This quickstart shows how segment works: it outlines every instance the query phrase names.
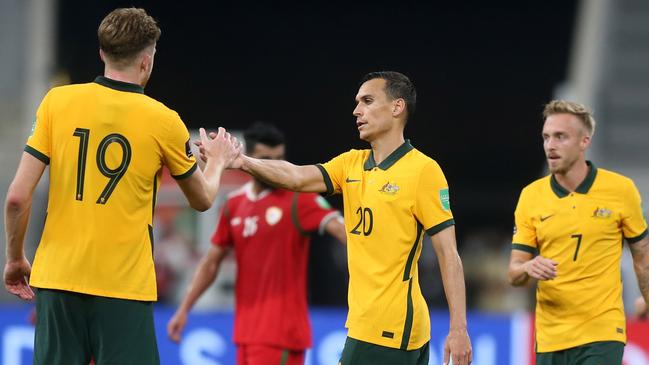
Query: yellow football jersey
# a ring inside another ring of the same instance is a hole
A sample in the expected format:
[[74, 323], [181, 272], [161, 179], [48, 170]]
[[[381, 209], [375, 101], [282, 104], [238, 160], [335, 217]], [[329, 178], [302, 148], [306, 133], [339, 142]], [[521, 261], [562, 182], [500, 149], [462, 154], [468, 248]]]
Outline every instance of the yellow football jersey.
[[44, 98], [38, 110], [33, 131], [27, 142], [26, 151], [50, 166], [49, 202], [45, 227], [35, 256], [30, 282], [33, 287], [65, 290], [101, 296], [148, 301], [157, 300], [157, 295], [153, 257], [152, 220], [156, 194], [160, 181], [161, 168], [164, 164], [175, 178], [185, 178], [195, 171], [196, 163], [189, 147], [189, 133], [177, 113], [155, 100], [144, 95], [142, 87], [98, 76], [95, 82], [54, 88]]
[[338, 156], [326, 163], [319, 166], [329, 193], [343, 193], [345, 226], [347, 230], [348, 261], [350, 278], [348, 295], [349, 311], [346, 325], [349, 337], [379, 345], [406, 350], [421, 348], [430, 338], [430, 319], [427, 305], [421, 293], [418, 278], [418, 261], [421, 251], [424, 230], [431, 236], [454, 223], [449, 203], [448, 185], [442, 171], [436, 162], [414, 148], [408, 140], [381, 163], [376, 165], [371, 150], [351, 150]]
[[626, 326], [622, 298], [621, 258], [623, 237], [631, 244], [647, 236], [647, 225], [643, 216], [640, 196], [632, 180], [616, 173], [597, 168], [589, 162], [590, 169], [588, 175], [573, 194], [562, 187], [552, 175], [539, 179], [523, 189], [515, 213], [515, 229], [512, 248], [538, 254], [558, 262], [556, 279], [538, 282], [536, 309], [536, 334], [537, 352], [549, 352], [562, 350], [597, 341], [615, 341], [626, 342]]

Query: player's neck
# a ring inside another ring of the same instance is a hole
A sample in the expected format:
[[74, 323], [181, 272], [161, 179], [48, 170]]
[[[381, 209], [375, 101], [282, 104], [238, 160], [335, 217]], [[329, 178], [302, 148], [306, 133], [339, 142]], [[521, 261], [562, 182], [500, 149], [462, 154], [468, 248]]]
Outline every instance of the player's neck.
[[581, 160], [574, 164], [567, 172], [560, 174], [554, 174], [556, 179], [559, 184], [570, 192], [574, 192], [585, 179], [589, 172], [590, 167], [587, 164], [585, 160]]
[[383, 136], [371, 142], [370, 142], [373, 153], [374, 160], [377, 165], [383, 161], [393, 152], [405, 142], [402, 130], [398, 133], [390, 133]]
[[104, 77], [114, 80], [138, 85], [143, 86], [141, 85], [140, 74], [135, 70], [129, 69], [121, 70], [117, 70], [106, 67], [104, 71]]

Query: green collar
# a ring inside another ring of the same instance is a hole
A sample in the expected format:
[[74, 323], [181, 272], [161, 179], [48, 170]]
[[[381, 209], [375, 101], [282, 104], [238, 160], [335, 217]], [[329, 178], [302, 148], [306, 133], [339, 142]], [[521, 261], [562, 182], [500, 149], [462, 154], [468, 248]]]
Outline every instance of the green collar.
[[[410, 143], [410, 140], [407, 140], [389, 155], [385, 160], [378, 164], [378, 168], [382, 170], [387, 170], [393, 165], [402, 157], [414, 148]], [[364, 164], [364, 170], [368, 171], [372, 169], [377, 166], [373, 156], [373, 151], [371, 151], [367, 159]]]
[[[576, 189], [575, 192], [582, 194], [587, 194], [594, 182], [597, 174], [597, 168], [591, 161], [585, 161], [589, 167], [589, 171], [585, 178], [581, 183]], [[558, 183], [554, 175], [551, 175], [550, 184], [553, 191], [557, 197], [562, 198], [567, 196], [571, 193]]]
[[137, 93], [144, 94], [144, 88], [139, 85], [134, 84], [115, 80], [103, 76], [99, 76], [95, 78], [94, 82], [103, 86], [114, 89], [120, 91]]

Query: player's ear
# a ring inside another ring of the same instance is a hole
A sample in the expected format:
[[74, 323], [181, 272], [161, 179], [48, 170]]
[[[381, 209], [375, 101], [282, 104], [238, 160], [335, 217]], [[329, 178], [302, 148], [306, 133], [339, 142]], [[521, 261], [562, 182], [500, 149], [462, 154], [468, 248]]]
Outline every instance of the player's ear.
[[392, 113], [393, 117], [397, 117], [401, 115], [405, 112], [406, 104], [404, 99], [400, 98], [397, 99], [393, 101], [392, 109]]
[[586, 131], [582, 137], [581, 141], [580, 146], [582, 150], [586, 150], [590, 145], [591, 141], [591, 137]]

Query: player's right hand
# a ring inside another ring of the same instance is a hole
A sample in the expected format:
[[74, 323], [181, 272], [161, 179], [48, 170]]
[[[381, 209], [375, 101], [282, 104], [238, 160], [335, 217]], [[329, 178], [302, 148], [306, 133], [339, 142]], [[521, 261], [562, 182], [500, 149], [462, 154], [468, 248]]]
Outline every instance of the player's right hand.
[[169, 321], [167, 325], [167, 333], [170, 339], [174, 342], [179, 343], [181, 339], [183, 331], [187, 321], [187, 314], [181, 311], [177, 311]]
[[542, 256], [538, 255], [529, 261], [525, 265], [525, 271], [529, 276], [538, 280], [550, 280], [554, 279], [557, 275], [557, 267], [558, 263], [556, 261], [546, 258]]
[[4, 270], [4, 281], [6, 290], [24, 300], [34, 300], [35, 295], [28, 282], [31, 271], [31, 266], [25, 257], [15, 261], [7, 261]]

